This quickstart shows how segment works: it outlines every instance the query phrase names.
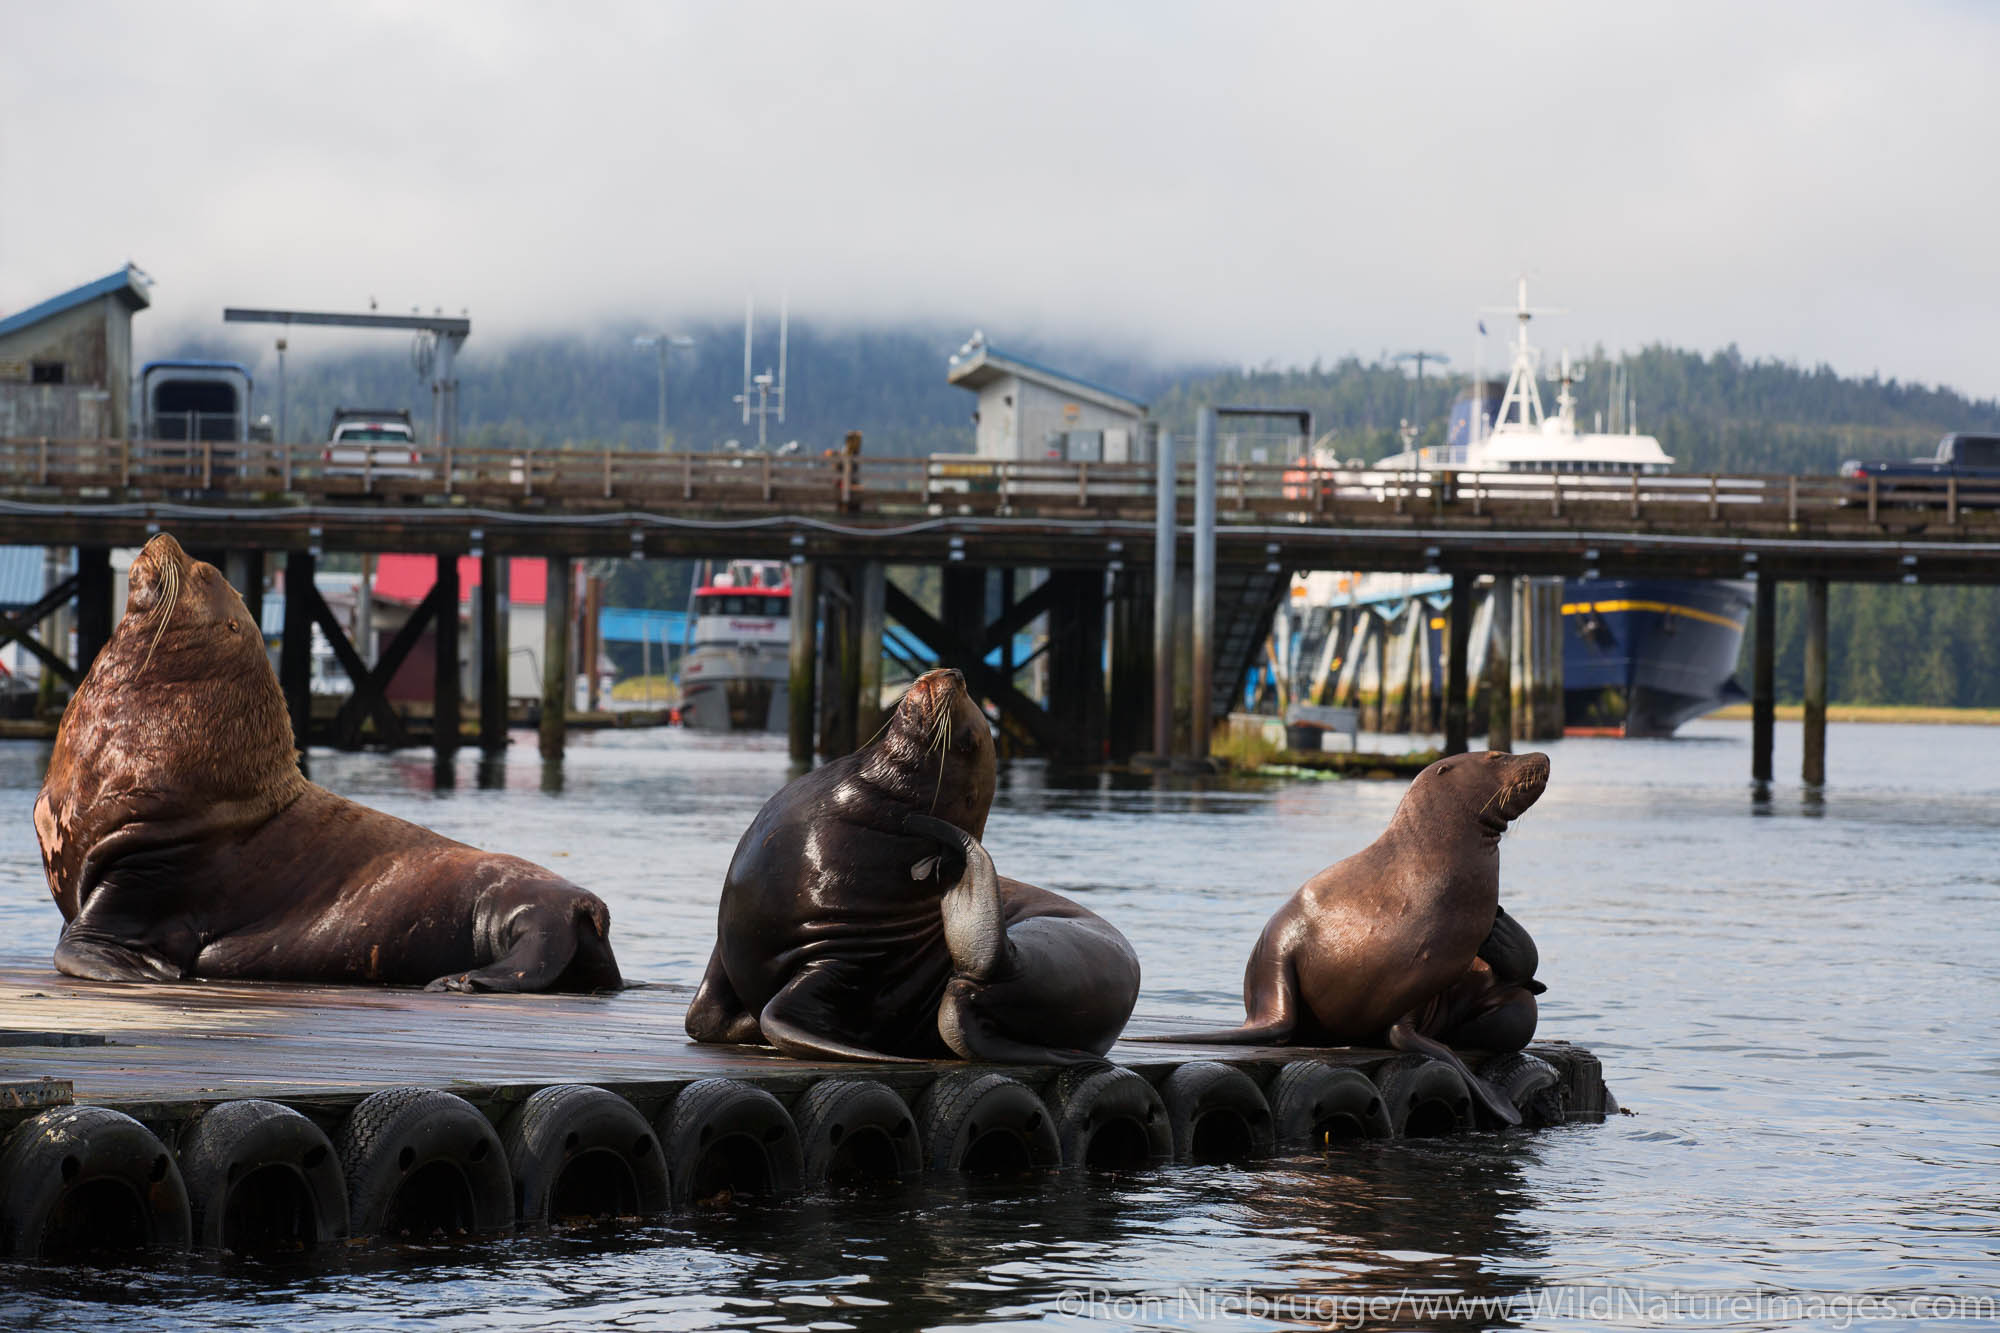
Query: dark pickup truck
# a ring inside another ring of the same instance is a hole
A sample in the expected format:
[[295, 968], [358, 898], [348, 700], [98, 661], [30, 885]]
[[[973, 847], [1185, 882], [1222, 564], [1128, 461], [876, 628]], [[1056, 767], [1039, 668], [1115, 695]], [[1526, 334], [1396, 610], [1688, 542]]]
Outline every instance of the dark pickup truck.
[[1903, 504], [1945, 504], [1950, 499], [1961, 505], [2000, 506], [2000, 435], [1956, 433], [1943, 437], [1933, 458], [1908, 460], [1848, 460], [1841, 465], [1840, 475], [1852, 484], [1846, 503], [1856, 503], [1866, 499]]

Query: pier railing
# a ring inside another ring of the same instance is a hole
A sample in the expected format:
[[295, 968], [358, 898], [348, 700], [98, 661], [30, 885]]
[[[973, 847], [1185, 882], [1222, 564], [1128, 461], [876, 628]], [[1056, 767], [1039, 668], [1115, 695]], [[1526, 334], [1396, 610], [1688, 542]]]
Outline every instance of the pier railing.
[[[913, 458], [837, 455], [813, 457], [568, 448], [522, 449], [450, 448], [422, 453], [419, 463], [379, 464], [359, 448], [263, 443], [17, 438], [0, 440], [0, 497], [51, 501], [164, 499], [278, 505], [345, 500], [591, 509], [616, 508], [749, 513], [1149, 518], [1157, 479], [1151, 464], [1000, 460], [948, 455]], [[1660, 474], [1407, 471], [1284, 463], [1224, 462], [1217, 469], [1218, 508], [1223, 521], [1286, 524], [1400, 523], [1443, 518], [1500, 526], [1553, 527], [1612, 522], [1635, 526], [1870, 530], [1888, 524], [2000, 531], [2000, 480], [1733, 474]], [[1179, 473], [1183, 504], [1191, 508], [1195, 478], [1190, 464]]]

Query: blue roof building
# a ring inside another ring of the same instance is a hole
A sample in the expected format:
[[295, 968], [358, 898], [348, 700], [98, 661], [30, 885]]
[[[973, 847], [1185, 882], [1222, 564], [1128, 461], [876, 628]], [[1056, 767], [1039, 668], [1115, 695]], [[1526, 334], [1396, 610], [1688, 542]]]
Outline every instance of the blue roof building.
[[150, 278], [129, 262], [120, 270], [0, 318], [0, 437], [123, 438], [128, 434], [132, 376], [131, 316], [150, 305]]

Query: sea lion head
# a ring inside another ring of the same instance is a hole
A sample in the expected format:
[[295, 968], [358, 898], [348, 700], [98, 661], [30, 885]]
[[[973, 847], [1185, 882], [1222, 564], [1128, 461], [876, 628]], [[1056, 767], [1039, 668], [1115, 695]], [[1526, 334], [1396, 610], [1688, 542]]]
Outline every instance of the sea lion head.
[[1437, 761], [1423, 770], [1414, 781], [1397, 813], [1407, 810], [1419, 818], [1451, 812], [1469, 815], [1484, 835], [1497, 839], [1511, 823], [1533, 805], [1546, 788], [1550, 770], [1549, 756], [1540, 752], [1516, 755], [1495, 750], [1458, 755]]
[[928, 672], [912, 684], [869, 751], [864, 770], [872, 781], [904, 798], [920, 812], [944, 819], [977, 838], [982, 835], [996, 785], [995, 754], [989, 720], [968, 692], [963, 674], [946, 667]]
[[126, 610], [65, 716], [57, 757], [72, 749], [71, 762], [151, 770], [145, 782], [194, 796], [232, 801], [290, 792], [299, 780], [288, 713], [258, 625], [239, 594], [213, 565], [191, 558], [172, 536], [162, 533], [151, 538], [129, 567]]
[[129, 567], [126, 609], [111, 644], [125, 654], [144, 644], [138, 676], [166, 680], [190, 673], [203, 677], [231, 668], [242, 670], [254, 661], [266, 662], [261, 633], [240, 595], [213, 565], [193, 559], [170, 534], [160, 533], [150, 539]]

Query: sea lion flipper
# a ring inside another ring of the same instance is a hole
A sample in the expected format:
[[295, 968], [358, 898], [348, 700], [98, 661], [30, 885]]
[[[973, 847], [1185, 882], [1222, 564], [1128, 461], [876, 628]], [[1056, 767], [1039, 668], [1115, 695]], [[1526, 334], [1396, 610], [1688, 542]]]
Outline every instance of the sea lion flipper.
[[90, 980], [136, 982], [179, 981], [187, 976], [186, 970], [165, 957], [145, 949], [93, 937], [72, 928], [65, 930], [54, 952], [54, 966], [64, 975]]
[[1450, 1047], [1418, 1032], [1408, 1018], [1389, 1027], [1387, 1035], [1389, 1044], [1397, 1050], [1422, 1054], [1451, 1066], [1464, 1080], [1468, 1089], [1488, 1114], [1508, 1126], [1518, 1126], [1523, 1122], [1520, 1112], [1488, 1082], [1476, 1075]]
[[828, 984], [826, 974], [809, 968], [799, 973], [765, 1005], [756, 1020], [768, 1043], [787, 1055], [805, 1059], [917, 1063], [921, 1061], [876, 1051], [815, 1030], [811, 1020], [825, 1011], [814, 999], [814, 991]]
[[714, 949], [701, 982], [685, 1013], [684, 1026], [690, 1038], [697, 1043], [714, 1044], [767, 1045], [756, 1017], [744, 1006], [728, 976], [719, 942]]
[[995, 980], [1009, 974], [1010, 950], [997, 875], [990, 857], [976, 838], [946, 821], [922, 814], [912, 814], [905, 819], [906, 832], [931, 839], [963, 859], [964, 867], [955, 885], [945, 893], [940, 903], [946, 945], [953, 964], [953, 975], [983, 982]]

